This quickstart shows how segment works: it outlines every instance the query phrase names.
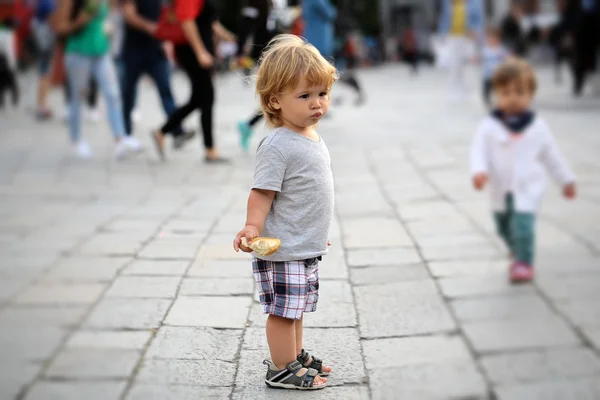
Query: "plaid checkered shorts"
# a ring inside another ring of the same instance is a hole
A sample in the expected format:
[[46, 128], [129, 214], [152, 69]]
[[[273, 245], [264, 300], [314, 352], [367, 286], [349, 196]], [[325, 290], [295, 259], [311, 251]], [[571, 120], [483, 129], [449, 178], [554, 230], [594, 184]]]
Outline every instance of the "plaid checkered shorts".
[[305, 260], [278, 262], [267, 261], [255, 258], [253, 260], [253, 272], [264, 313], [297, 320], [301, 319], [304, 312], [315, 312], [317, 307], [319, 283], [318, 273], [320, 257]]

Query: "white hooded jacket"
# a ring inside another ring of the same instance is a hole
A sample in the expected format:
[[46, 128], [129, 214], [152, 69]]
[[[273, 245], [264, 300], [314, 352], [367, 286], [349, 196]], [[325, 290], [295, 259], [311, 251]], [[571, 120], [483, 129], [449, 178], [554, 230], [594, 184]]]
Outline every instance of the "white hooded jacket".
[[501, 122], [492, 116], [488, 116], [482, 122], [477, 130], [471, 152], [471, 170], [472, 174], [484, 173], [488, 175], [492, 199], [492, 206], [494, 211], [505, 211], [505, 194], [512, 193], [514, 200], [515, 210], [521, 212], [534, 212], [538, 209], [546, 184], [545, 169], [561, 185], [574, 182], [574, 176], [560, 152], [548, 126], [540, 117], [536, 116], [529, 126], [519, 134], [512, 134]]

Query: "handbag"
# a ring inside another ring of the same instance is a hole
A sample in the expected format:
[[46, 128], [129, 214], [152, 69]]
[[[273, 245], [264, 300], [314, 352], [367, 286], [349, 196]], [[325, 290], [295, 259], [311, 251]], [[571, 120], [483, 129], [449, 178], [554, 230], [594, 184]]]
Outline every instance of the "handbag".
[[187, 43], [187, 39], [176, 16], [172, 3], [163, 6], [157, 24], [157, 28], [155, 32], [155, 37], [160, 40], [172, 42], [174, 44], [182, 44]]

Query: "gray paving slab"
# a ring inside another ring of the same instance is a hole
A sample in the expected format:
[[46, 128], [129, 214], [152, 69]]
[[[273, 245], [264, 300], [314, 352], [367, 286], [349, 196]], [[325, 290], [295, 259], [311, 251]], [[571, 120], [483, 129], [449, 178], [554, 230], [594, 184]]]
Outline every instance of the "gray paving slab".
[[180, 277], [163, 276], [159, 277], [137, 276], [122, 276], [115, 279], [112, 284], [105, 293], [106, 298], [116, 297], [127, 298], [166, 298], [171, 299], [175, 297], [180, 281]]
[[111, 281], [117, 274], [131, 259], [126, 257], [71, 257], [61, 259], [57, 264], [41, 277], [41, 281], [45, 283], [66, 282], [100, 282]]
[[487, 398], [488, 390], [484, 379], [471, 361], [456, 361], [443, 364], [421, 364], [372, 370], [370, 376], [371, 399], [380, 400], [395, 398], [430, 399], [465, 398]]
[[95, 302], [102, 294], [106, 288], [106, 284], [96, 283], [86, 283], [68, 284], [62, 283], [60, 284], [39, 284], [30, 287], [15, 299], [15, 303], [21, 305], [71, 305], [90, 304]]
[[494, 391], [499, 400], [590, 400], [600, 398], [600, 386], [598, 377], [591, 378], [567, 379], [554, 380], [513, 385], [508, 385], [497, 387]]
[[204, 360], [185, 360], [171, 359], [167, 360], [159, 359], [146, 359], [142, 364], [136, 381], [145, 384], [184, 385], [211, 386], [232, 386], [234, 381], [234, 376], [236, 369], [236, 365], [231, 362], [218, 360], [214, 360], [209, 363]]
[[454, 330], [456, 326], [447, 306], [437, 292], [433, 281], [416, 281], [382, 285], [355, 287], [356, 304], [360, 325], [361, 337], [376, 338], [445, 332]]
[[460, 298], [474, 296], [517, 295], [532, 294], [535, 288], [531, 285], [514, 285], [509, 282], [508, 277], [508, 273], [497, 273], [495, 274], [490, 274], [471, 276], [443, 278], [439, 280], [440, 287], [444, 295], [450, 298]]
[[33, 307], [24, 307], [8, 306], [0, 312], [0, 329], [6, 329], [9, 327], [26, 327], [32, 329], [43, 327], [70, 327], [74, 326], [81, 320], [88, 310], [88, 306], [65, 306], [49, 307], [45, 306]]
[[564, 321], [555, 316], [551, 318], [499, 321], [488, 321], [469, 323], [462, 325], [465, 333], [475, 349], [480, 352], [487, 352], [550, 347], [580, 344], [580, 340]]
[[349, 249], [405, 247], [413, 245], [412, 241], [399, 221], [390, 218], [369, 216], [361, 218], [342, 218], [341, 223], [345, 246]]
[[149, 329], [158, 328], [167, 312], [172, 300], [164, 299], [136, 299], [114, 298], [104, 298], [98, 304], [83, 323], [83, 327], [90, 329]]
[[[310, 393], [311, 399], [322, 400], [348, 399], [349, 400], [366, 400], [370, 398], [367, 387], [359, 386], [353, 386], [351, 387], [329, 387], [322, 390], [313, 391]], [[279, 391], [267, 388], [265, 384], [262, 386], [248, 386], [236, 388], [233, 392], [232, 399], [239, 400], [250, 400], [255, 399], [276, 400], [281, 399], [284, 395]], [[304, 399], [307, 394], [300, 391], [285, 393], [285, 399], [295, 400], [296, 399]]]
[[500, 385], [517, 383], [521, 382], [550, 381], [563, 378], [600, 376], [600, 360], [590, 349], [580, 347], [560, 348], [485, 356], [481, 358], [481, 363], [487, 375], [494, 384]]
[[236, 260], [212, 260], [196, 259], [189, 270], [187, 275], [191, 277], [222, 278], [243, 278], [252, 277], [252, 267], [250, 259]]
[[186, 278], [182, 283], [180, 291], [180, 294], [184, 296], [211, 295], [227, 296], [230, 295], [253, 295], [255, 288], [255, 281], [251, 278], [219, 278], [215, 279], [205, 278]]
[[422, 264], [416, 264], [412, 265], [400, 265], [380, 266], [357, 268], [352, 268], [350, 272], [351, 282], [355, 285], [365, 285], [380, 284], [398, 282], [417, 280], [429, 279], [430, 277], [426, 267]]
[[83, 398], [93, 400], [118, 400], [124, 391], [126, 386], [126, 382], [64, 382], [42, 381], [34, 385], [26, 397], [27, 400], [77, 400]]
[[465, 276], [485, 274], [486, 275], [495, 275], [508, 274], [508, 268], [509, 264], [508, 260], [501, 260], [503, 259], [493, 260], [479, 259], [477, 260], [457, 260], [435, 261], [429, 261], [428, 264], [430, 270], [433, 276], [440, 278]]
[[217, 387], [196, 386], [163, 384], [148, 384], [140, 383], [134, 385], [126, 398], [128, 400], [186, 400], [209, 399], [215, 399], [215, 400], [227, 398], [231, 392], [231, 388]]
[[181, 296], [176, 299], [165, 320], [165, 324], [169, 325], [188, 326], [196, 326], [222, 328], [243, 329], [247, 319], [251, 302], [251, 297], [221, 297], [207, 296], [187, 297]]
[[381, 265], [414, 264], [420, 262], [421, 259], [417, 251], [412, 247], [407, 247], [403, 248], [366, 249], [356, 250], [348, 250], [347, 254], [348, 266], [351, 267], [359, 267]]
[[184, 274], [190, 263], [189, 261], [179, 260], [135, 260], [129, 264], [121, 271], [121, 275], [142, 276], [181, 276]]
[[530, 295], [517, 295], [503, 296], [481, 297], [471, 297], [458, 299], [450, 302], [450, 306], [454, 311], [457, 318], [463, 322], [468, 322], [492, 320], [502, 320], [540, 318], [550, 318], [556, 314], [545, 301], [537, 295], [532, 294]]
[[138, 254], [138, 258], [145, 259], [193, 259], [197, 252], [199, 247], [198, 239], [163, 238], [165, 239], [156, 239], [148, 243]]
[[56, 379], [85, 379], [100, 378], [110, 380], [121, 379], [126, 380], [133, 372], [135, 366], [141, 355], [140, 351], [117, 349], [119, 350], [96, 349], [72, 349], [62, 351], [52, 362], [44, 373], [44, 377]]
[[237, 330], [219, 330], [210, 328], [188, 327], [175, 327], [163, 326], [158, 331], [155, 338], [150, 346], [146, 355], [147, 359], [176, 359], [217, 360], [234, 362], [242, 336], [243, 331]]
[[143, 350], [152, 336], [152, 331], [148, 330], [144, 331], [114, 331], [80, 330], [73, 334], [65, 344], [65, 348], [70, 349], [113, 349], [136, 350]]

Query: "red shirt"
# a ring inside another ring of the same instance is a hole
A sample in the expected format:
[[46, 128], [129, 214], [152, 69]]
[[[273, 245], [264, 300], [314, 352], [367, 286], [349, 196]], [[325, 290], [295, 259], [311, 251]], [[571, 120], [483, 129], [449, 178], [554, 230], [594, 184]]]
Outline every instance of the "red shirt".
[[179, 21], [194, 20], [201, 12], [203, 10], [205, 1], [203, 0], [175, 0], [175, 12], [176, 16]]

